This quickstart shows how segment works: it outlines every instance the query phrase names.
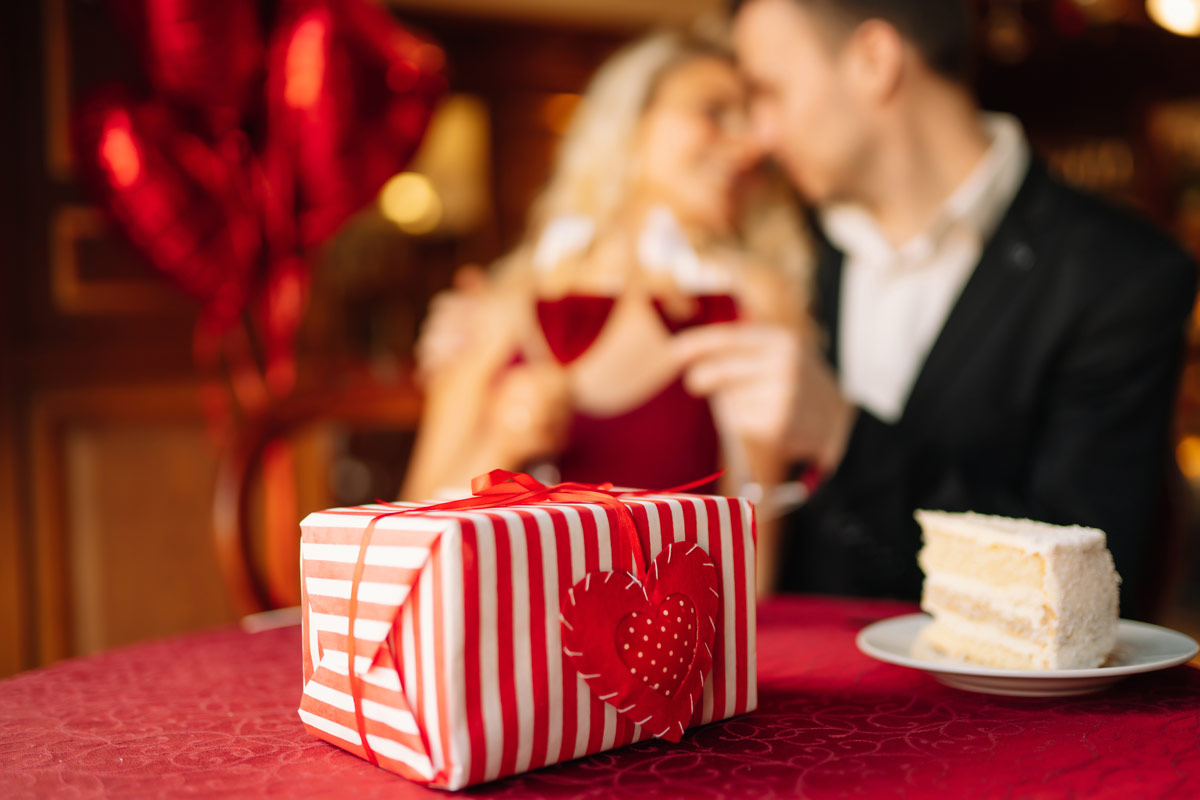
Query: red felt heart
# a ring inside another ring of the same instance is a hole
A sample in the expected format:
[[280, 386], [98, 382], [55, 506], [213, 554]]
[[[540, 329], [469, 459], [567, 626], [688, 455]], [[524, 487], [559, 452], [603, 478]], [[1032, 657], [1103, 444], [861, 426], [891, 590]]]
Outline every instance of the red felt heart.
[[639, 678], [652, 690], [667, 697], [674, 695], [686, 675], [686, 669], [692, 661], [698, 642], [696, 631], [697, 615], [695, 605], [688, 596], [676, 593], [669, 596], [651, 613], [636, 610], [622, 618], [617, 627], [617, 647], [619, 656], [634, 677]]
[[719, 594], [715, 567], [699, 544], [684, 542], [671, 543], [653, 560], [644, 585], [627, 572], [594, 572], [572, 587], [561, 608], [563, 650], [595, 695], [637, 724], [647, 726], [654, 736], [677, 742], [685, 731], [712, 665], [712, 651]]

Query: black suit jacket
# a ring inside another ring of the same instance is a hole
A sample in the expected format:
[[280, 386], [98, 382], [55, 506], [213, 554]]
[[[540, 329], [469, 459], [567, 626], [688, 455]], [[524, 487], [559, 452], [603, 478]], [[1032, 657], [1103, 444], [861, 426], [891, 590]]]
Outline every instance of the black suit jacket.
[[[917, 598], [922, 578], [915, 559], [921, 536], [912, 516], [917, 508], [971, 510], [1105, 529], [1122, 581], [1122, 612], [1143, 613], [1161, 534], [1153, 525], [1168, 456], [1169, 430], [1187, 320], [1196, 291], [1196, 268], [1190, 257], [1155, 229], [1059, 183], [1036, 160], [929, 352], [900, 420], [891, 425], [861, 411], [842, 463], [800, 511], [789, 517], [784, 584], [790, 590]], [[815, 312], [828, 333], [828, 357], [836, 370], [842, 256], [825, 241], [819, 256]]]

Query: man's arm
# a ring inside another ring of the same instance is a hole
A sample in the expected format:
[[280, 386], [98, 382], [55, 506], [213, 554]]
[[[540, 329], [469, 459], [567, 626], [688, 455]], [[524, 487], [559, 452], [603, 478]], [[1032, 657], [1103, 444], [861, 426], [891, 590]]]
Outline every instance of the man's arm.
[[[1060, 523], [1103, 528], [1123, 579], [1123, 600], [1129, 609], [1140, 609], [1151, 592], [1159, 534], [1151, 528], [1163, 480], [1185, 325], [1195, 292], [1195, 266], [1183, 256], [1129, 273], [1121, 285], [1106, 286], [1103, 298], [1084, 314], [1069, 346], [1047, 381], [1043, 406], [1031, 438], [1031, 448], [1024, 486], [985, 481], [930, 443], [910, 440], [899, 426], [887, 424], [861, 411], [839, 466], [815, 501], [845, 507], [870, 504], [873, 519], [900, 518], [919, 506], [975, 510]], [[895, 535], [916, 536], [916, 527], [879, 526]], [[891, 543], [902, 551], [915, 549], [916, 541]]]
[[862, 516], [862, 534], [903, 560], [917, 550], [919, 533], [910, 516], [917, 507], [966, 509], [1104, 528], [1131, 599], [1145, 596], [1154, 546], [1149, 532], [1162, 479], [1184, 325], [1195, 291], [1195, 265], [1172, 250], [1172, 256], [1129, 273], [1086, 310], [1046, 384], [1030, 443], [1024, 483], [984, 475], [960, 462], [953, 452], [830, 397], [837, 384], [794, 342], [789, 348], [765, 334], [697, 330], [680, 344], [692, 390], [722, 397], [724, 405], [742, 409], [737, 416], [760, 439], [786, 449], [791, 457], [822, 465], [827, 480], [810, 502], [812, 514]]
[[1163, 532], [1152, 528], [1169, 457], [1170, 430], [1188, 320], [1196, 290], [1195, 264], [1182, 257], [1129, 273], [1123, 284], [1107, 288], [1104, 302], [1083, 320], [1076, 345], [1067, 355], [1050, 388], [1052, 402], [1039, 434], [1042, 444], [1034, 460], [1027, 490], [1032, 500], [1031, 511], [1053, 521], [1071, 522], [1103, 528], [1124, 582], [1123, 599], [1140, 600], [1151, 594], [1156, 565], [1151, 559], [1166, 557], [1160, 545]]

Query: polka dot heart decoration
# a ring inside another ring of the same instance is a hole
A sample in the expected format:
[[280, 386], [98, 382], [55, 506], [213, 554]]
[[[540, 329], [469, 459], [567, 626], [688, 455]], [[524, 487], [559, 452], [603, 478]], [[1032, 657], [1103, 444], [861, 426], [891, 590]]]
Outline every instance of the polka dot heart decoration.
[[617, 632], [618, 654], [633, 676], [638, 677], [653, 690], [669, 698], [677, 690], [693, 657], [697, 644], [695, 607], [689, 598], [675, 593], [667, 598], [654, 613], [633, 611], [619, 622]]
[[563, 650], [595, 695], [634, 722], [647, 728], [657, 737], [678, 742], [689, 723], [711, 667], [719, 596], [716, 569], [700, 544], [682, 542], [670, 544], [653, 560], [644, 585], [627, 572], [592, 572], [570, 589], [561, 609]]

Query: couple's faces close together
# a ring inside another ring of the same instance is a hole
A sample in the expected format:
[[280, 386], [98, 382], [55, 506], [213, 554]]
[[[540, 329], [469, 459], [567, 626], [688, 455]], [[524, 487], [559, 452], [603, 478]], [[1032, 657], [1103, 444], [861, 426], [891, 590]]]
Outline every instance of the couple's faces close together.
[[640, 121], [635, 153], [638, 180], [648, 195], [665, 201], [688, 228], [721, 231], [729, 230], [737, 213], [734, 207], [737, 186], [762, 156], [749, 127], [746, 86], [732, 63], [720, 56], [694, 56], [673, 67], [660, 78]]
[[764, 155], [773, 157], [807, 201], [815, 203], [844, 199], [852, 193], [856, 171], [869, 161], [870, 111], [890, 90], [902, 57], [899, 40], [889, 35], [872, 39], [870, 31], [841, 32], [792, 0], [752, 0], [738, 13], [733, 31], [738, 65], [715, 56], [696, 56], [673, 68], [660, 79], [641, 122], [637, 147], [640, 180], [657, 196], [669, 203], [685, 223], [711, 230], [728, 230], [736, 217], [737, 187]]

